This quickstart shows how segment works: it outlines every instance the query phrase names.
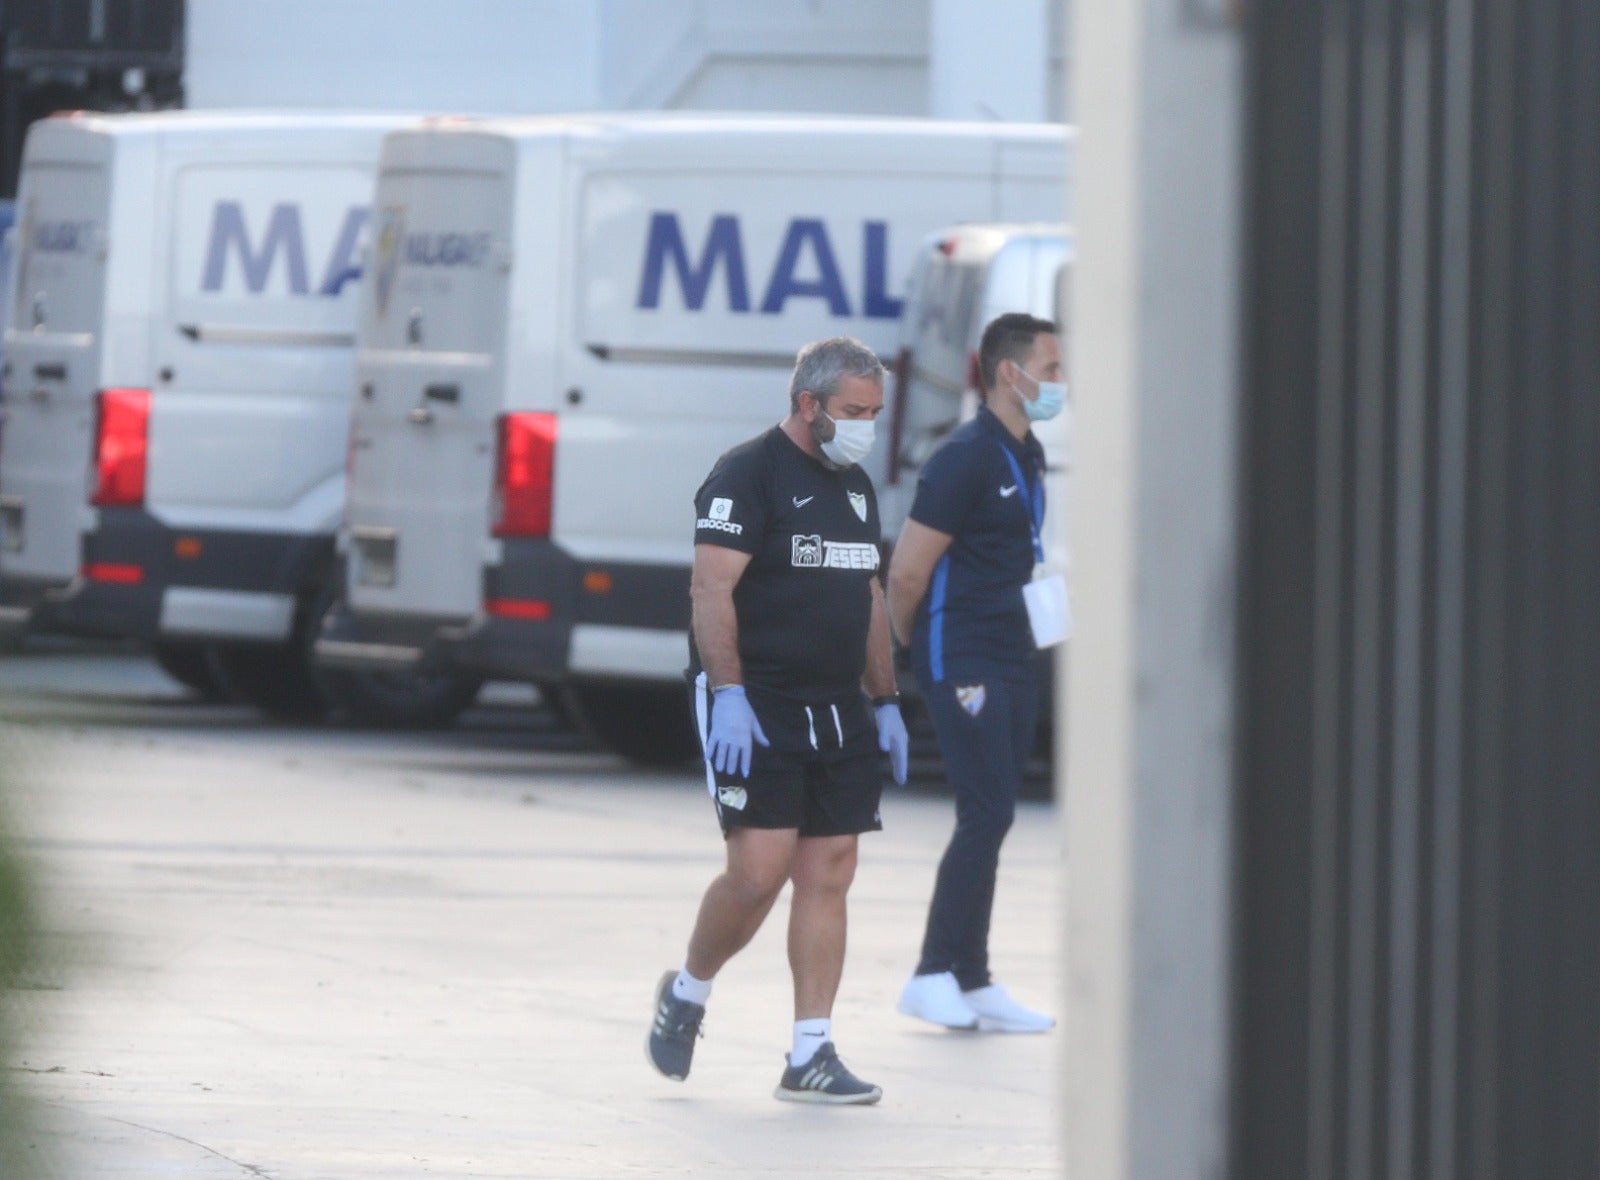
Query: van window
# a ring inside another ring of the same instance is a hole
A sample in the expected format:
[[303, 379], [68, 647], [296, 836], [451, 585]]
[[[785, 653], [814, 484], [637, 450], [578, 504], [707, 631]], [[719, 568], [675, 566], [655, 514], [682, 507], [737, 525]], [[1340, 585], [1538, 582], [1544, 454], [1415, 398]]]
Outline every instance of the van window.
[[1055, 297], [1053, 318], [1062, 337], [1066, 337], [1070, 328], [1070, 304], [1071, 298], [1072, 264], [1066, 261], [1057, 270], [1054, 283]]

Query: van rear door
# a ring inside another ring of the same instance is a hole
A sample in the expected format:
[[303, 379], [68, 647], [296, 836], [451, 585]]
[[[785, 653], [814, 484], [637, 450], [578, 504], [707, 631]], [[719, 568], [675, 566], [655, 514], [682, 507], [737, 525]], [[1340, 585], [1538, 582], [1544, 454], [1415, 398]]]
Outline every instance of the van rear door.
[[149, 509], [167, 522], [243, 531], [331, 534], [338, 522], [354, 369], [353, 349], [359, 294], [359, 253], [375, 169], [378, 134], [307, 138], [302, 160], [284, 161], [290, 147], [237, 137], [226, 155], [201, 138], [174, 137], [167, 145], [166, 200], [170, 258], [160, 296], [168, 309], [156, 335], [156, 369], [165, 376], [153, 402]]
[[462, 133], [459, 150], [440, 162], [384, 166], [374, 202], [372, 263], [359, 338], [348, 503], [349, 601], [359, 611], [468, 618], [482, 605], [482, 566], [493, 558], [489, 517], [502, 382], [511, 237], [512, 155], [506, 142]]
[[83, 139], [104, 149], [103, 158], [27, 163], [22, 196], [12, 317], [5, 334], [4, 422], [0, 458], [0, 560], [7, 577], [64, 585], [76, 575], [80, 560], [80, 536], [90, 519], [88, 483], [102, 345], [110, 183], [109, 148], [102, 139]]

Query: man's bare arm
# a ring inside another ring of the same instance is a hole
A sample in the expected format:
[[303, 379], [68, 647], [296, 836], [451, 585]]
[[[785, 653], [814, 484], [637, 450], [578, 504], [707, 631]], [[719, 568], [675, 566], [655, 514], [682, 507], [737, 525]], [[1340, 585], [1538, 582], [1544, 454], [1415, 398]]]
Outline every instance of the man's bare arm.
[[752, 556], [731, 548], [709, 544], [696, 544], [691, 579], [692, 628], [699, 658], [711, 688], [742, 683], [742, 669], [738, 647], [738, 626], [733, 600], [733, 592]]
[[893, 626], [895, 636], [903, 643], [909, 643], [918, 606], [927, 592], [933, 570], [952, 542], [952, 535], [933, 529], [908, 518], [895, 545], [887, 577], [888, 586], [887, 599], [889, 619]]
[[867, 642], [866, 663], [863, 686], [869, 698], [875, 699], [896, 694], [897, 687], [884, 591], [875, 577], [871, 582], [872, 604]]

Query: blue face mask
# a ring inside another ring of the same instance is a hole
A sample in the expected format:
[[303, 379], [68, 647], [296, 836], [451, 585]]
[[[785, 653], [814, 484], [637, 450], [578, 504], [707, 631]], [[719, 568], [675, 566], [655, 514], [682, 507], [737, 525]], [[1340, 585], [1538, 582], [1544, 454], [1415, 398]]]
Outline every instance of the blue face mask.
[[1037, 422], [1052, 419], [1059, 414], [1064, 405], [1067, 387], [1063, 382], [1043, 382], [1038, 380], [1019, 365], [1017, 370], [1038, 386], [1039, 393], [1036, 399], [1030, 400], [1013, 385], [1012, 389], [1019, 396], [1026, 416], [1029, 420]]

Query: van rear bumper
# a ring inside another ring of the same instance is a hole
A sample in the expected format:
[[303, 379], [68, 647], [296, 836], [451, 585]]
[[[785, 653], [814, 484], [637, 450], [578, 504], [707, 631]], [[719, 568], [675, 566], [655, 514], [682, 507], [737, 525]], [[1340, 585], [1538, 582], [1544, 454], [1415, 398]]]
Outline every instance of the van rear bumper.
[[[32, 624], [36, 629], [83, 636], [153, 639], [178, 636], [196, 639], [274, 641], [288, 638], [297, 601], [332, 562], [332, 536], [172, 528], [141, 509], [102, 509], [99, 529], [84, 536], [81, 574], [68, 585], [47, 590], [33, 604]], [[0, 586], [0, 601], [12, 606], [10, 590]]]
[[315, 650], [319, 664], [373, 670], [429, 665], [454, 668], [486, 678], [552, 684], [578, 680], [679, 683], [687, 658], [686, 636], [689, 620], [689, 567], [579, 561], [549, 541], [506, 539], [501, 563], [484, 571], [483, 606], [470, 618], [356, 611], [341, 602], [329, 616]]
[[28, 630], [48, 630], [41, 619], [41, 611], [52, 595], [60, 595], [71, 586], [58, 580], [39, 580], [12, 576], [0, 578], [0, 636], [11, 637]]

